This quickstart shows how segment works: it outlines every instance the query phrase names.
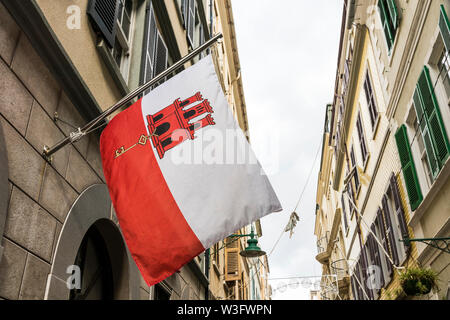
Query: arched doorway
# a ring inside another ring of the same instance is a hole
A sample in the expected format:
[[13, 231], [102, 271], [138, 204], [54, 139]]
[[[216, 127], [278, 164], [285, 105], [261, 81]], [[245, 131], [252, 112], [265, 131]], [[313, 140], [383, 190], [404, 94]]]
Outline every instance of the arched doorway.
[[[45, 299], [55, 300], [80, 299], [139, 299], [140, 273], [127, 248], [120, 230], [114, 221], [117, 222], [106, 185], [93, 185], [84, 191], [77, 199], [73, 205], [65, 221], [57, 243], [47, 284]], [[69, 280], [72, 274], [74, 264], [80, 268], [81, 278], [81, 290], [75, 291], [71, 288]]]
[[76, 257], [74, 264], [80, 268], [81, 284], [79, 289], [74, 288], [70, 292], [69, 300], [112, 300], [114, 296], [114, 282], [112, 274], [112, 270], [111, 261], [106, 244], [101, 234], [95, 224], [89, 230], [84, 237]]

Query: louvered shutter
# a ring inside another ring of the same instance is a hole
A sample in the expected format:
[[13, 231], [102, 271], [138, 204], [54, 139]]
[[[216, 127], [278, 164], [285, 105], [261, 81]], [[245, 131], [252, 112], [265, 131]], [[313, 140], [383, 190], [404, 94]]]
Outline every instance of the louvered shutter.
[[183, 25], [187, 31], [188, 19], [188, 14], [189, 4], [189, 0], [182, 0], [181, 5], [181, 9], [183, 20]]
[[386, 195], [384, 195], [383, 198], [382, 202], [384, 217], [386, 225], [386, 229], [387, 237], [389, 242], [390, 250], [391, 248], [392, 259], [395, 265], [398, 265], [399, 261], [399, 259], [397, 245], [394, 232], [394, 227], [392, 221], [392, 213], [390, 207], [388, 203], [388, 199]]
[[387, 0], [387, 5], [390, 17], [391, 22], [394, 29], [395, 29], [398, 27], [399, 21], [399, 17], [397, 7], [395, 3], [395, 0]]
[[[401, 201], [400, 193], [399, 190], [396, 177], [394, 174], [392, 174], [390, 183], [395, 205], [395, 210], [400, 229], [402, 236], [402, 238], [409, 238], [409, 235], [407, 225], [403, 208]], [[403, 241], [403, 243], [406, 250], [408, 248], [405, 244]]]
[[408, 137], [407, 135], [406, 126], [402, 125], [398, 130], [395, 135], [398, 150], [404, 178], [405, 179], [406, 187], [410, 203], [411, 209], [413, 211], [418, 207], [423, 199], [414, 162], [412, 155]]
[[391, 22], [388, 15], [388, 8], [386, 8], [386, 0], [379, 0], [378, 2], [378, 6], [381, 20], [388, 47], [389, 51], [391, 49], [394, 42], [394, 36], [393, 31], [391, 26]]
[[358, 259], [357, 272], [358, 287], [358, 291], [359, 299], [362, 300], [366, 300], [367, 298], [366, 294], [365, 293], [364, 283], [362, 277], [362, 270], [361, 263], [360, 259]]
[[417, 84], [417, 88], [420, 94], [422, 106], [427, 122], [428, 128], [430, 132], [437, 161], [439, 165], [439, 170], [442, 168], [450, 154], [450, 145], [437, 100], [435, 95], [428, 68], [425, 66], [420, 76]]
[[433, 147], [432, 140], [428, 126], [427, 118], [424, 112], [423, 107], [422, 101], [420, 95], [419, 89], [416, 87], [413, 97], [414, 106], [416, 111], [417, 119], [421, 133], [427, 155], [427, 159], [429, 166], [431, 172], [433, 177], [436, 177], [439, 171], [439, 167], [434, 148]]
[[[384, 222], [384, 220], [382, 215], [382, 211], [379, 207], [377, 213], [376, 223], [379, 227], [381, 232], [381, 240], [385, 252], [389, 253], [389, 249], [388, 240], [386, 229]], [[388, 274], [391, 275], [393, 270], [390, 261], [389, 261], [386, 256], [385, 258], [387, 269]]]
[[[383, 287], [384, 285], [384, 270], [383, 265], [381, 261], [380, 249], [378, 244], [372, 234], [370, 234], [368, 238], [368, 242], [370, 247], [371, 254], [373, 258], [373, 263], [380, 268], [381, 273], [380, 274], [380, 286]], [[376, 234], [375, 224], [373, 224], [371, 228], [372, 232]]]
[[119, 0], [89, 0], [87, 11], [88, 16], [90, 16], [91, 20], [94, 24], [95, 28], [102, 34], [105, 40], [110, 47], [114, 47], [116, 32], [116, 21], [118, 17], [119, 11]]
[[157, 33], [155, 58], [154, 77], [155, 76], [166, 70], [167, 66], [168, 56], [168, 52], [167, 48], [159, 31], [157, 31]]
[[362, 252], [360, 258], [362, 262], [362, 286], [363, 284], [365, 290], [369, 297], [369, 299], [373, 300], [373, 293], [371, 289], [367, 286], [368, 280], [368, 267], [370, 262], [369, 258], [367, 241], [363, 247]]
[[[152, 4], [150, 2], [147, 8], [146, 20], [145, 25], [145, 32], [143, 50], [143, 58], [142, 65], [144, 66], [143, 71], [144, 71], [141, 77], [141, 85], [151, 80], [154, 75], [155, 63], [157, 36], [157, 29], [156, 20]], [[145, 92], [146, 95], [150, 90], [150, 89]]]
[[450, 23], [447, 14], [443, 5], [441, 5], [440, 8], [440, 14], [439, 23], [440, 33], [441, 35], [446, 48], [447, 52], [450, 52]]
[[[367, 237], [365, 247], [368, 249], [366, 250], [367, 256], [367, 265], [370, 266], [379, 266], [376, 260], [373, 244], [373, 236], [370, 232]], [[378, 290], [378, 285], [376, 282], [375, 287], [370, 288], [368, 289], [372, 291], [372, 297], [374, 300], [378, 296], [379, 288]], [[370, 276], [371, 278], [375, 277], [375, 282], [377, 279], [377, 273], [376, 275], [377, 270], [371, 270]], [[368, 281], [366, 282], [370, 282], [372, 286], [372, 280]]]
[[235, 239], [231, 238], [227, 238], [226, 242], [225, 253], [225, 281], [232, 281], [239, 280], [240, 271], [239, 256], [239, 241]]
[[189, 41], [191, 46], [194, 47], [194, 40], [195, 20], [195, 0], [189, 0], [189, 5], [187, 13], [188, 17], [187, 26], [187, 37]]

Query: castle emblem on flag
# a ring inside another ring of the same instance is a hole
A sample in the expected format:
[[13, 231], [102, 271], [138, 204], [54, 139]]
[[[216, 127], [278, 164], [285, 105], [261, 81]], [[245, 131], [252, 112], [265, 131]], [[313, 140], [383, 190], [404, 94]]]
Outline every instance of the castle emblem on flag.
[[[170, 105], [153, 115], [147, 115], [148, 132], [152, 133], [151, 138], [154, 148], [156, 149], [160, 159], [162, 159], [167, 151], [173, 148], [187, 140], [195, 140], [195, 132], [206, 126], [215, 125], [214, 120], [210, 114], [214, 112], [208, 100], [203, 98], [200, 92], [197, 93], [182, 102], [179, 98]], [[203, 118], [198, 118], [205, 115]]]

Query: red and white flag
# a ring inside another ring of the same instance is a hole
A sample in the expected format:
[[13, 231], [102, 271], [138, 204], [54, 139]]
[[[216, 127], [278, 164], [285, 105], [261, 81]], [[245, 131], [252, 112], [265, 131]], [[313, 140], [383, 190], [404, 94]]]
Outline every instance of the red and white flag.
[[191, 67], [168, 80], [112, 119], [101, 135], [100, 146], [104, 173], [114, 207], [127, 245], [143, 277], [150, 286], [163, 280], [208, 248], [240, 228], [272, 212], [282, 211], [281, 206], [267, 177], [264, 173], [229, 107], [218, 80], [211, 56], [207, 56]]

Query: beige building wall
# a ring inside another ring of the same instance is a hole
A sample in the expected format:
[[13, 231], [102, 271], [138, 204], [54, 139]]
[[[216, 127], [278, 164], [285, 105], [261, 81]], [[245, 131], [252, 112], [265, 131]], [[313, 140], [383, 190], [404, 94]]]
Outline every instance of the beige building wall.
[[[337, 97], [344, 92], [345, 111], [340, 120], [338, 115], [339, 101], [335, 98], [334, 103], [333, 132], [324, 132], [324, 145], [318, 183], [315, 234], [318, 239], [318, 254], [316, 258], [323, 264], [323, 273], [332, 272], [333, 249], [329, 244], [329, 238], [333, 239], [333, 220], [342, 208], [341, 199], [344, 178], [347, 174], [345, 159], [354, 145], [358, 174], [361, 185], [355, 196], [355, 203], [363, 219], [358, 227], [355, 213], [347, 217], [349, 228], [345, 230], [343, 221], [335, 234], [343, 234], [337, 239], [342, 243], [351, 274], [354, 262], [361, 252], [358, 231], [361, 230], [361, 241], [364, 245], [369, 233], [368, 228], [375, 219], [375, 215], [389, 186], [389, 179], [393, 172], [397, 177], [405, 216], [408, 226], [410, 238], [435, 237], [449, 236], [449, 202], [443, 199], [448, 199], [448, 161], [432, 185], [427, 178], [420, 157], [419, 147], [413, 143], [412, 150], [424, 199], [420, 206], [413, 213], [410, 207], [394, 135], [401, 124], [411, 120], [412, 97], [417, 80], [425, 64], [430, 67], [433, 82], [437, 80], [436, 63], [438, 54], [443, 47], [438, 25], [440, 4], [444, 4], [447, 11], [449, 4], [445, 1], [396, 1], [400, 14], [400, 22], [393, 47], [389, 53], [377, 6], [377, 1], [357, 1], [352, 9], [349, 1], [345, 10], [336, 85]], [[439, 282], [440, 291], [434, 292], [424, 298], [437, 298], [446, 293], [448, 278], [448, 254], [421, 243], [413, 243], [406, 259], [401, 259], [400, 266], [412, 266], [417, 264], [431, 268], [441, 275], [443, 281]], [[372, 130], [363, 84], [366, 71], [370, 74], [378, 115], [376, 124]], [[380, 299], [404, 298], [399, 285], [398, 272], [394, 272], [393, 279], [380, 292]], [[438, 80], [435, 90], [447, 131], [450, 124], [448, 101], [443, 85]], [[356, 118], [359, 111], [361, 115], [362, 125], [369, 154], [367, 162], [363, 163], [359, 146], [359, 137], [356, 127]], [[346, 152], [336, 154], [333, 148], [337, 125], [339, 129], [340, 147]], [[343, 89], [345, 78], [345, 62], [348, 58], [351, 63], [349, 69], [349, 85]], [[335, 191], [327, 190], [331, 182]], [[354, 17], [348, 16], [354, 8]], [[339, 119], [342, 123], [338, 126]]]

